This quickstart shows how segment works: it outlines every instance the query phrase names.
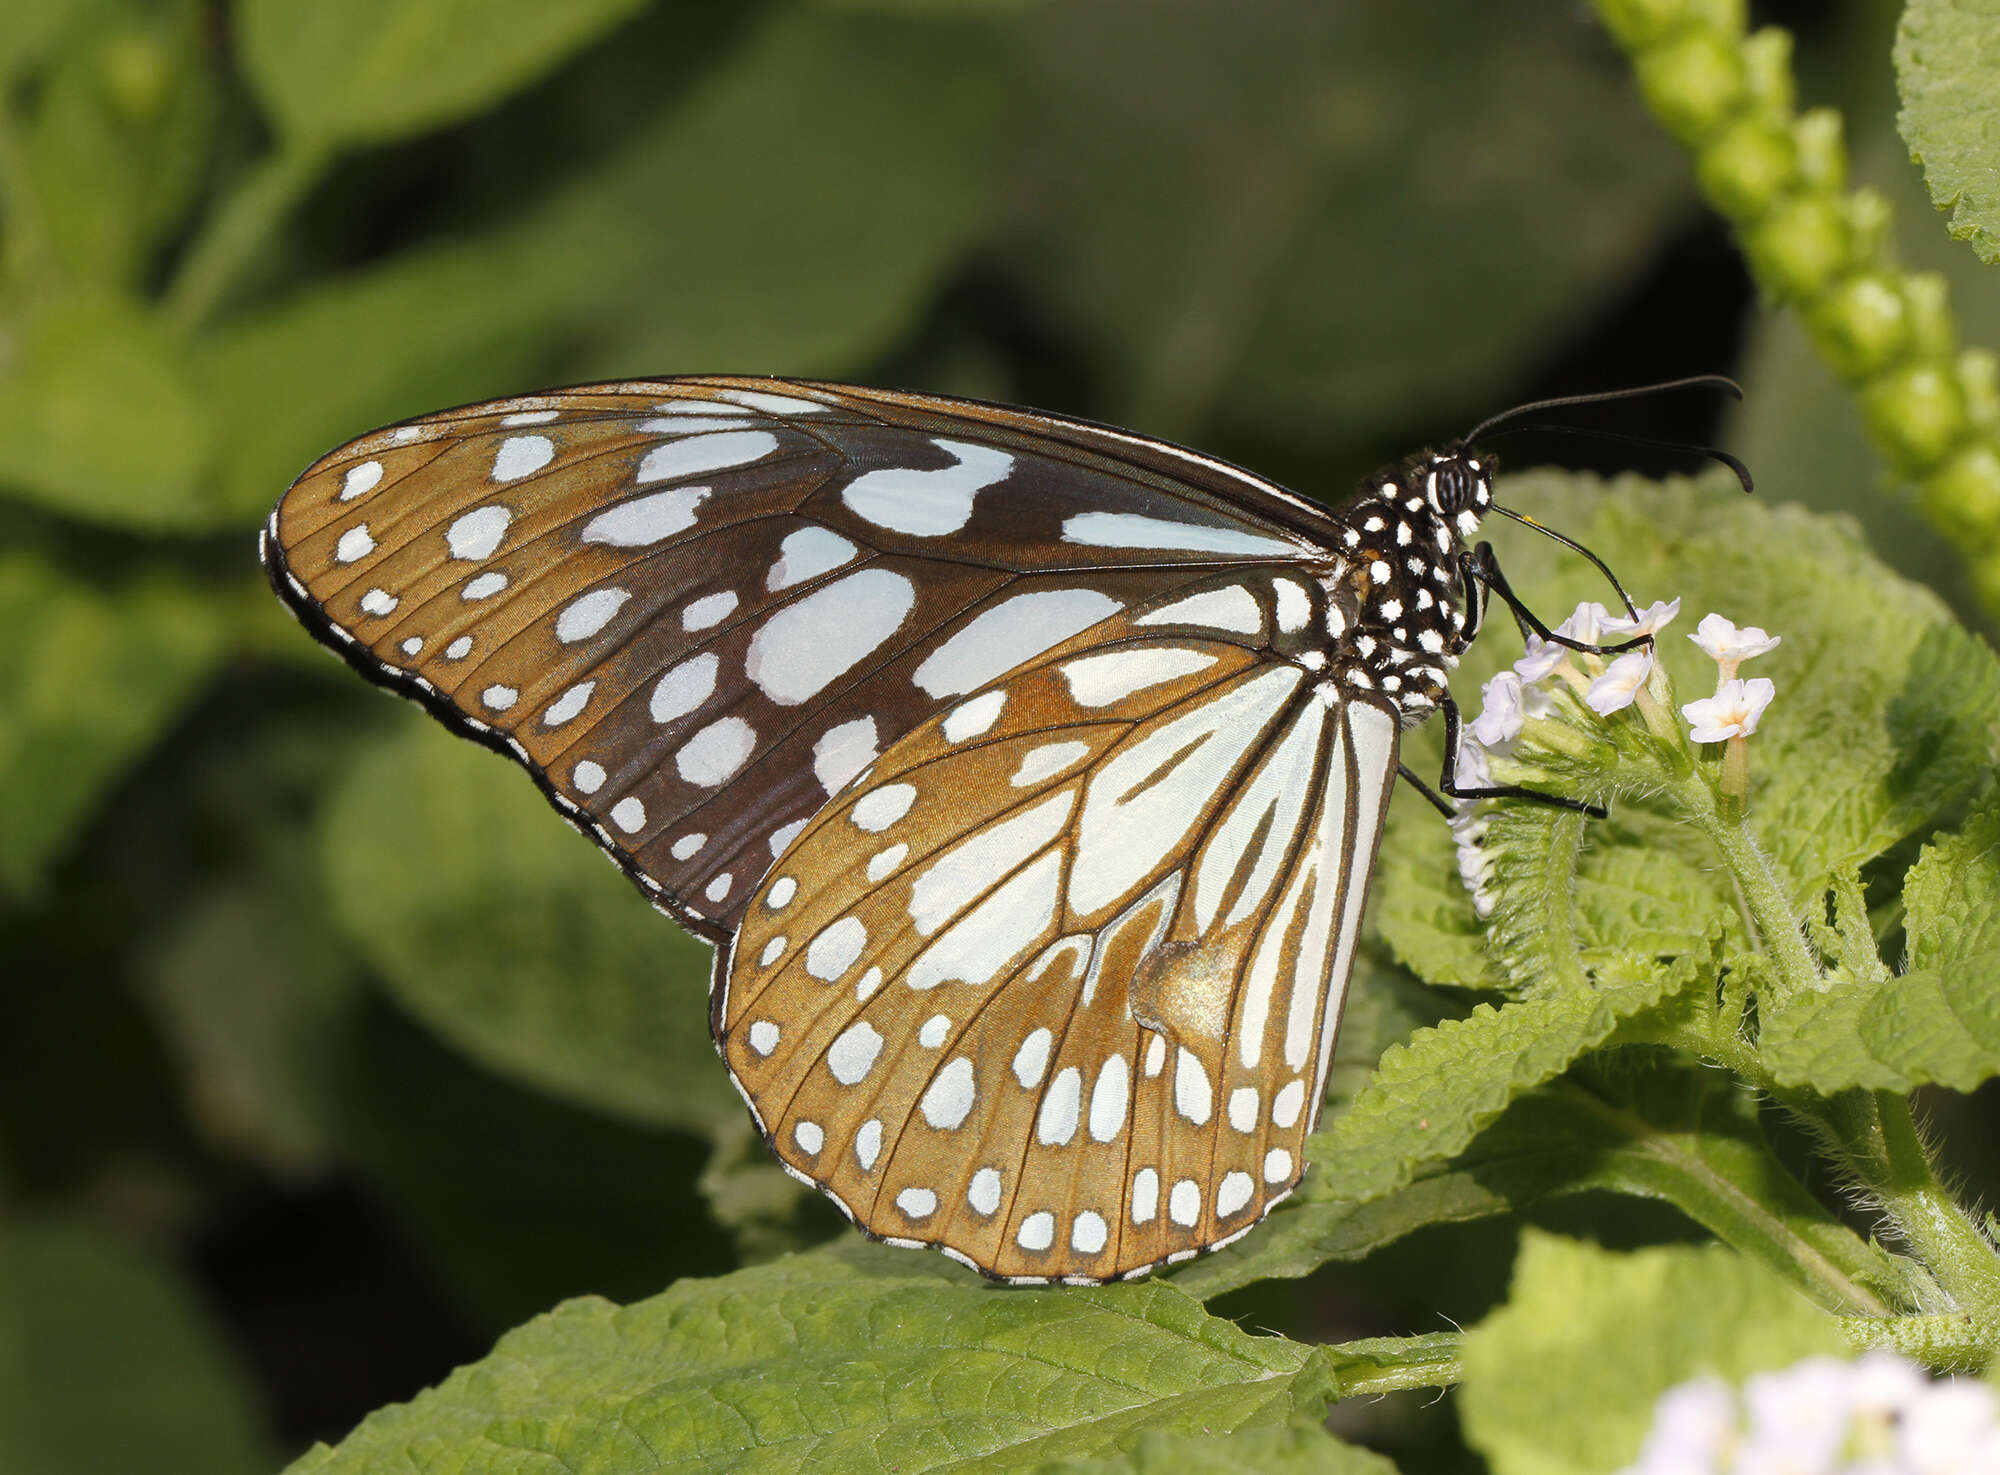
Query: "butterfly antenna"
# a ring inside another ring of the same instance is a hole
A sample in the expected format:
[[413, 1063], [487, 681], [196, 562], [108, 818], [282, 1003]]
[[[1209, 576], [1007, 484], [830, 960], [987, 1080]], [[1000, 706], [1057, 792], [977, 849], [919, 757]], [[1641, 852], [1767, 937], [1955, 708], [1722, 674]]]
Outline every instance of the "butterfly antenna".
[[1607, 580], [1618, 595], [1629, 616], [1636, 618], [1637, 612], [1635, 604], [1622, 584], [1604, 561], [1587, 547], [1539, 522], [1531, 516], [1494, 503], [1489, 506], [1489, 511], [1496, 512], [1537, 531], [1579, 554], [1594, 566]]
[[1544, 399], [1523, 404], [1497, 414], [1480, 423], [1462, 438], [1465, 444], [1474, 444], [1495, 427], [1518, 417], [1547, 410], [1614, 402], [1645, 397], [1691, 387], [1717, 388], [1741, 401], [1744, 392], [1733, 380], [1719, 374], [1703, 374], [1645, 385]]
[[1568, 435], [1618, 443], [1700, 455], [1728, 467], [1736, 477], [1745, 493], [1754, 492], [1754, 483], [1750, 471], [1742, 461], [1726, 451], [1694, 442], [1682, 442], [1635, 435], [1624, 432], [1538, 421], [1506, 427], [1486, 436], [1487, 441], [1505, 435], [1534, 431]]

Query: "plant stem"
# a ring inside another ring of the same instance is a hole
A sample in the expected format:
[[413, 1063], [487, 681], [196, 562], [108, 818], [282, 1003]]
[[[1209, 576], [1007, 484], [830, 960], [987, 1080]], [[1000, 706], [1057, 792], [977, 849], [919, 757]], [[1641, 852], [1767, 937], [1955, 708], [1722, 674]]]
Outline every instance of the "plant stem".
[[2000, 1323], [2000, 1255], [1971, 1217], [1939, 1181], [1919, 1135], [1907, 1098], [1884, 1090], [1864, 1097], [1874, 1124], [1873, 1145], [1878, 1149], [1881, 1173], [1868, 1184], [1957, 1307], [1989, 1323]]
[[191, 333], [203, 326], [227, 299], [272, 233], [318, 181], [331, 157], [322, 149], [283, 147], [260, 162], [234, 189], [184, 256], [178, 273], [166, 291], [162, 305], [166, 319], [182, 332]]
[[2000, 1320], [1966, 1314], [1947, 1314], [1885, 1318], [1863, 1317], [1842, 1318], [1842, 1330], [1856, 1350], [1885, 1349], [1902, 1353], [1938, 1372], [1983, 1372], [1992, 1363], [1996, 1346], [2000, 1346]]
[[1778, 976], [1778, 1001], [1818, 988], [1822, 980], [1822, 971], [1807, 941], [1800, 921], [1770, 863], [1741, 817], [1727, 818], [1718, 807], [1713, 791], [1697, 776], [1677, 786], [1681, 805], [1717, 848], [1737, 885], [1764, 953]]

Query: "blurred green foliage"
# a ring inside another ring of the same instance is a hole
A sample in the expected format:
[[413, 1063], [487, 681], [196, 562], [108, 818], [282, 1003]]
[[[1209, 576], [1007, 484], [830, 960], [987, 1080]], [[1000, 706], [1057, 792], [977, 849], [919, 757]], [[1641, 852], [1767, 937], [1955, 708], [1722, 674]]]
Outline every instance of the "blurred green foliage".
[[[1618, 51], [1565, 0], [1346, 7], [1313, 0], [695, 4], [690, 0], [18, 0], [0, 24], [0, 1466], [62, 1472], [258, 1469], [480, 1354], [501, 1330], [571, 1294], [632, 1298], [826, 1236], [835, 1222], [757, 1151], [706, 1040], [704, 953], [657, 919], [495, 758], [448, 740], [321, 657], [263, 590], [253, 538], [290, 476], [331, 445], [395, 417], [554, 382], [711, 370], [824, 375], [1038, 403], [1197, 443], [1334, 499], [1382, 457], [1449, 434], [1513, 398], [1721, 368], [1742, 335], [1749, 400], [1734, 429], [1772, 499], [1863, 510], [1879, 552], [1968, 610], [1935, 541], [1898, 509], [1832, 381], [1781, 318], [1749, 310], [1740, 267], [1705, 235], [1680, 156], [1643, 114]], [[1891, 140], [1885, 5], [1858, 3], [1819, 16], [1800, 57], [1883, 186], [1921, 193]], [[1454, 1278], [1407, 1254], [1257, 1313], [1288, 1328], [1432, 1329]], [[1365, 971], [1335, 1088], [1437, 1005], [1380, 957]], [[1971, 337], [2000, 338], [2000, 292], [1959, 253], [1954, 301]], [[58, 1385], [71, 1376], [155, 1388], [93, 1428]], [[1590, 1223], [1614, 1239], [1656, 1224], [1607, 1207]], [[118, 1304], [115, 1366], [82, 1350]], [[408, 1373], [346, 1393], [348, 1367], [373, 1361]], [[1272, 1461], [1316, 1456], [1305, 1434], [1257, 1447]], [[1502, 1262], [1518, 1218], [1476, 1243]]]

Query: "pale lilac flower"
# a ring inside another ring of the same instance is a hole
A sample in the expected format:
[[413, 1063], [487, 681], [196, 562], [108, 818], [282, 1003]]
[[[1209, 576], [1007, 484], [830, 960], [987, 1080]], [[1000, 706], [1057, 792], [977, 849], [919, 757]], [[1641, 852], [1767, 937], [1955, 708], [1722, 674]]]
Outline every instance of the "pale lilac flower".
[[1459, 787], [1476, 788], [1493, 787], [1493, 782], [1486, 749], [1475, 735], [1461, 737], [1454, 773], [1455, 782]]
[[1515, 662], [1512, 669], [1524, 683], [1535, 683], [1547, 678], [1568, 657], [1567, 647], [1530, 633], [1526, 638], [1526, 654]]
[[1720, 614], [1708, 613], [1700, 622], [1695, 633], [1687, 637], [1714, 659], [1732, 670], [1743, 661], [1769, 652], [1781, 643], [1781, 637], [1771, 636], [1760, 627], [1738, 627]]
[[1572, 614], [1556, 627], [1556, 632], [1580, 643], [1590, 645], [1601, 644], [1607, 621], [1611, 618], [1609, 610], [1601, 603], [1587, 601], [1578, 604]]
[[1514, 740], [1521, 731], [1524, 719], [1522, 678], [1513, 670], [1499, 672], [1482, 686], [1482, 707], [1479, 715], [1470, 726], [1471, 734], [1487, 749], [1497, 749]]
[[1653, 668], [1654, 658], [1651, 648], [1640, 648], [1625, 653], [1612, 660], [1601, 675], [1593, 681], [1585, 696], [1585, 704], [1602, 716], [1607, 716], [1631, 704], [1644, 686]]
[[1553, 695], [1542, 686], [1531, 684], [1523, 684], [1521, 699], [1523, 715], [1526, 720], [1534, 720], [1547, 716], [1553, 711], [1555, 704]]
[[1680, 712], [1691, 724], [1691, 738], [1698, 743], [1716, 742], [1740, 735], [1746, 736], [1756, 731], [1762, 715], [1776, 694], [1774, 684], [1764, 677], [1747, 680], [1733, 679], [1722, 683], [1715, 696], [1683, 705]]
[[1607, 636], [1634, 637], [1655, 635], [1678, 615], [1682, 600], [1676, 598], [1670, 601], [1656, 602], [1633, 618], [1610, 616], [1601, 621], [1602, 629]]
[[1989, 1387], [1971, 1380], [1931, 1381], [1919, 1367], [1889, 1352], [1876, 1351], [1852, 1363], [1818, 1357], [1750, 1379], [1740, 1395], [1715, 1377], [1698, 1378], [1669, 1390], [1656, 1401], [1653, 1424], [1639, 1457], [1622, 1475], [1966, 1475], [1990, 1475], [2000, 1468], [2000, 1400]]

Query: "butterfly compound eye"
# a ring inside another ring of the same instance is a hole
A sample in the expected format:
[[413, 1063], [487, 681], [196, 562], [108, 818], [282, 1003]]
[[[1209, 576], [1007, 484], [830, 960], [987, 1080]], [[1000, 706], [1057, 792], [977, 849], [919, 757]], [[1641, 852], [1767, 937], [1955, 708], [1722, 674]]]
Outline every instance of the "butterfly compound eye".
[[1452, 516], [1473, 506], [1477, 497], [1478, 476], [1461, 455], [1440, 459], [1433, 468], [1431, 494], [1434, 506], [1443, 515]]

